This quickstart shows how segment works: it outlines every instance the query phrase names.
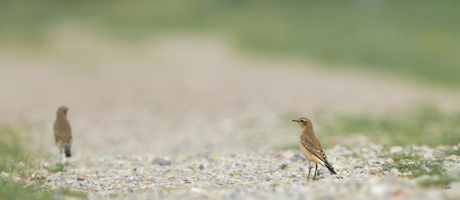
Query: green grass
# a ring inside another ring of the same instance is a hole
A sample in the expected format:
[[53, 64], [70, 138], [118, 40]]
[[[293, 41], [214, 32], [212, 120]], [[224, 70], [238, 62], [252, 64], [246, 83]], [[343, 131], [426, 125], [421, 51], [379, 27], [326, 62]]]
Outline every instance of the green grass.
[[414, 154], [408, 153], [410, 154], [391, 154], [390, 156], [394, 161], [394, 163], [387, 163], [383, 167], [381, 171], [389, 171], [394, 168], [403, 173], [412, 173], [407, 177], [414, 178], [421, 177], [427, 175], [429, 177], [425, 177], [418, 181], [419, 185], [426, 187], [440, 187], [449, 185], [449, 183], [454, 182], [460, 181], [460, 177], [457, 175], [447, 174], [443, 169], [443, 162], [446, 161], [442, 159], [432, 160], [426, 160], [422, 159], [420, 155]]
[[0, 178], [0, 199], [4, 200], [23, 199], [47, 199], [46, 196], [41, 193], [42, 189], [36, 185], [30, 185], [23, 181], [16, 182], [11, 178]]
[[460, 50], [460, 13], [457, 9], [460, 5], [460, 1], [447, 0], [443, 1], [415, 0], [362, 1], [348, 0], [324, 1], [288, 1], [221, 0], [197, 1], [190, 0], [176, 1], [106, 1], [102, 2], [84, 1], [30, 1], [1, 1], [0, 6], [0, 40], [4, 47], [27, 45], [37, 46], [39, 51], [53, 39], [53, 28], [63, 25], [80, 30], [85, 29], [101, 33], [104, 37], [124, 41], [136, 41], [142, 43], [144, 39], [167, 32], [215, 32], [222, 33], [233, 41], [235, 45], [251, 52], [292, 56], [330, 63], [337, 67], [354, 68], [388, 72], [418, 80], [426, 84], [440, 84], [451, 87], [460, 87], [460, 58], [458, 54]]
[[364, 167], [360, 165], [358, 166], [354, 166], [354, 169], [360, 169], [364, 168]]
[[351, 154], [347, 154], [346, 157], [357, 158], [361, 156], [361, 154], [359, 153], [355, 152]]
[[[352, 134], [358, 134], [363, 135], [369, 138], [371, 142], [392, 146], [423, 145], [435, 146], [440, 145], [457, 145], [460, 141], [460, 111], [444, 112], [434, 107], [428, 106], [426, 107], [418, 107], [397, 112], [390, 112], [381, 115], [359, 114], [343, 114], [331, 117], [320, 117], [316, 120], [321, 131], [320, 136], [325, 140], [337, 136], [344, 136]], [[329, 144], [324, 143], [325, 147]]]
[[[0, 173], [3, 172], [10, 174], [6, 177], [0, 177], [0, 200], [31, 199], [50, 199], [53, 195], [57, 195], [78, 197], [86, 197], [86, 193], [82, 192], [73, 191], [68, 188], [62, 188], [55, 190], [43, 187], [43, 177], [32, 177], [33, 173], [40, 168], [39, 164], [28, 156], [21, 147], [22, 138], [17, 135], [20, 135], [17, 130], [5, 124], [0, 124]], [[66, 169], [62, 166], [58, 166], [54, 168], [46, 168], [51, 172], [62, 171]], [[18, 180], [14, 179], [21, 178]]]
[[404, 153], [397, 153], [391, 154], [388, 156], [385, 157], [389, 157], [395, 162], [397, 162], [407, 160], [414, 160], [416, 161], [422, 159], [422, 156], [412, 151], [411, 151], [406, 154]]
[[46, 167], [47, 170], [52, 173], [62, 172], [66, 171], [66, 167], [62, 165], [57, 165], [54, 167]]
[[439, 153], [442, 155], [447, 155], [445, 156], [456, 155], [460, 155], [460, 150], [458, 147], [457, 149], [451, 148], [447, 148]]
[[445, 173], [442, 169], [442, 165], [443, 161], [444, 160], [440, 159], [438, 160], [431, 161], [427, 160], [407, 161], [400, 161], [392, 163], [385, 163], [387, 164], [382, 167], [382, 172], [385, 171], [389, 171], [394, 168], [398, 170], [399, 172], [404, 173], [412, 173], [407, 177], [414, 178], [419, 177], [425, 175], [430, 175], [428, 176], [437, 175], [441, 175]]
[[50, 191], [50, 193], [55, 194], [61, 195], [64, 196], [68, 196], [81, 198], [85, 198], [87, 197], [87, 193], [79, 191], [73, 190], [69, 189], [71, 188], [62, 187], [56, 190]]
[[440, 187], [449, 185], [452, 182], [460, 182], [460, 177], [456, 176], [449, 175], [443, 174], [444, 175], [430, 177], [419, 181], [419, 184], [424, 187], [434, 187], [432, 186]]
[[284, 163], [279, 166], [281, 170], [283, 170], [288, 167], [288, 164]]

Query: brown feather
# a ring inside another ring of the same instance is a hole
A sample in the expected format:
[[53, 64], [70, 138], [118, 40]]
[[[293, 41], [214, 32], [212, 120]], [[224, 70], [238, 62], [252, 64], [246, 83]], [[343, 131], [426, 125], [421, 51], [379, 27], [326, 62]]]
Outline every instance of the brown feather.
[[60, 148], [64, 148], [67, 157], [70, 157], [70, 147], [73, 140], [72, 137], [72, 133], [71, 128], [66, 116], [67, 112], [67, 108], [63, 106], [62, 106], [58, 108], [56, 115], [56, 119], [54, 123], [53, 128], [55, 140], [56, 145]]
[[315, 135], [314, 133], [313, 126], [310, 120], [306, 118], [299, 118], [298, 120], [294, 120], [292, 121], [298, 122], [302, 129], [302, 131], [300, 135], [300, 147], [306, 158], [309, 160], [327, 167], [332, 174], [336, 174], [336, 173], [333, 168], [327, 160], [327, 157], [319, 141]]

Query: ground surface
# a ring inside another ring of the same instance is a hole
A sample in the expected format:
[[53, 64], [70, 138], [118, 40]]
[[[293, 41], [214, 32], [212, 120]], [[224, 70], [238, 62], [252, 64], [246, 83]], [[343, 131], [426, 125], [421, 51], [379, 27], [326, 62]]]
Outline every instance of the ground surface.
[[[393, 194], [399, 188], [403, 188], [401, 197], [412, 197], [432, 199], [430, 195], [437, 197], [449, 197], [440, 189], [425, 190], [417, 186], [414, 180], [384, 176], [370, 171], [378, 169], [378, 150], [365, 146], [375, 152], [366, 157], [346, 160], [340, 147], [326, 151], [344, 179], [329, 175], [323, 170], [323, 179], [314, 182], [305, 180], [306, 163], [290, 158], [300, 152], [274, 152], [278, 147], [296, 142], [300, 128], [284, 116], [310, 117], [314, 121], [317, 112], [371, 112], [376, 113], [406, 108], [419, 103], [434, 103], [444, 109], [457, 108], [460, 96], [455, 93], [401, 83], [388, 77], [348, 72], [319, 71], [314, 63], [309, 65], [268, 59], [256, 60], [245, 58], [231, 51], [219, 40], [172, 38], [157, 40], [138, 48], [127, 48], [104, 42], [99, 38], [80, 40], [62, 34], [52, 38], [66, 38], [73, 43], [55, 47], [56, 59], [51, 55], [31, 58], [13, 54], [0, 59], [0, 121], [16, 124], [27, 123], [34, 142], [27, 148], [50, 154], [42, 163], [53, 166], [57, 161], [57, 149], [53, 143], [51, 129], [57, 107], [65, 105], [70, 108], [68, 116], [73, 129], [74, 138], [72, 164], [65, 173], [47, 175], [50, 185], [68, 184], [77, 190], [96, 191], [102, 194], [120, 192], [127, 197], [132, 194], [129, 187], [133, 187], [133, 194], [162, 196], [166, 198], [231, 198], [249, 197], [275, 199], [287, 196], [300, 198], [328, 197], [330, 190], [339, 197], [385, 197]], [[164, 166], [151, 165], [152, 160], [157, 157], [172, 161], [171, 165]], [[375, 169], [354, 169], [354, 161]], [[284, 162], [288, 162], [288, 168], [284, 170], [277, 169]], [[321, 131], [317, 129], [317, 134], [321, 140]], [[143, 189], [149, 189], [146, 194], [142, 193]], [[449, 170], [455, 166], [445, 166]], [[208, 187], [217, 186], [217, 190]]]
[[[54, 188], [65, 186], [81, 191], [89, 192], [89, 198], [105, 198], [110, 194], [119, 198], [194, 199], [314, 199], [322, 198], [333, 199], [387, 199], [391, 198], [404, 199], [410, 198], [417, 199], [460, 199], [460, 194], [456, 188], [460, 187], [459, 183], [452, 183], [444, 189], [435, 187], [425, 188], [418, 184], [428, 177], [413, 178], [399, 177], [403, 174], [396, 169], [382, 172], [382, 168], [393, 162], [390, 158], [385, 158], [385, 153], [380, 146], [371, 143], [359, 145], [351, 149], [338, 146], [326, 151], [338, 174], [333, 176], [323, 168], [319, 169], [317, 180], [308, 180], [308, 164], [297, 151], [256, 151], [251, 151], [222, 154], [210, 153], [180, 153], [173, 155], [141, 156], [121, 156], [111, 157], [103, 156], [78, 159], [72, 162], [65, 172], [50, 173], [45, 170], [38, 172], [36, 176], [42, 176], [45, 181], [45, 185]], [[451, 175], [460, 173], [459, 156], [449, 156], [443, 164], [443, 169]], [[435, 150], [427, 147], [416, 147], [411, 150], [425, 157], [425, 159], [434, 160]], [[400, 153], [409, 152], [411, 148], [394, 147], [391, 151]], [[51, 162], [43, 162], [44, 166], [55, 165]]]

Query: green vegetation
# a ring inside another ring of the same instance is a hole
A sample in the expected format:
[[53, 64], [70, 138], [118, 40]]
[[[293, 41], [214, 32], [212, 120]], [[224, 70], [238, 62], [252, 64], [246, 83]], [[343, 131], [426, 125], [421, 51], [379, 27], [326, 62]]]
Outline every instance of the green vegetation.
[[444, 174], [442, 167], [443, 159], [431, 161], [427, 160], [421, 160], [406, 162], [408, 161], [400, 161], [392, 163], [387, 163], [382, 167], [382, 171], [389, 171], [394, 168], [398, 170], [400, 172], [404, 174], [405, 173], [409, 173], [410, 171], [411, 175], [406, 175], [411, 178], [419, 177], [425, 175], [440, 175]]
[[361, 154], [359, 153], [353, 152], [355, 153], [344, 155], [347, 157], [357, 158], [361, 156]]
[[[53, 190], [43, 187], [43, 181], [42, 177], [35, 177], [31, 175], [39, 168], [39, 165], [32, 160], [22, 149], [20, 145], [21, 138], [16, 130], [5, 124], [0, 124], [0, 173], [4, 172], [4, 176], [0, 176], [0, 200], [27, 199], [50, 199], [52, 194], [67, 196], [85, 197], [86, 193], [82, 192], [72, 191], [67, 188], [61, 188], [57, 190]], [[63, 168], [55, 167], [57, 168], [48, 168], [48, 170], [62, 170]]]
[[54, 167], [46, 167], [46, 168], [49, 172], [54, 173], [66, 171], [66, 167], [62, 165], [57, 165]]
[[419, 160], [423, 157], [422, 156], [412, 151], [411, 151], [406, 154], [404, 153], [399, 153], [391, 154], [388, 156], [385, 157], [389, 157], [395, 162], [397, 162], [407, 160]]
[[460, 150], [459, 148], [453, 149], [455, 148], [446, 148], [444, 151], [440, 152], [440, 154], [448, 156], [451, 155], [460, 155]]
[[354, 67], [376, 71], [383, 71], [416, 79], [427, 84], [433, 83], [456, 87], [460, 86], [460, 58], [457, 54], [460, 50], [460, 13], [457, 9], [460, 5], [459, 1], [440, 1], [416, 0], [398, 1], [394, 0], [382, 1], [361, 1], [347, 0], [325, 1], [291, 1], [215, 0], [200, 1], [196, 0], [170, 1], [106, 1], [102, 2], [84, 1], [1, 1], [0, 6], [0, 40], [5, 47], [28, 45], [43, 47], [53, 43], [49, 41], [53, 39], [56, 30], [63, 27], [66, 31], [78, 30], [93, 33], [100, 33], [107, 38], [124, 41], [138, 41], [167, 32], [205, 32], [222, 33], [234, 41], [236, 45], [252, 52], [286, 55], [326, 62], [345, 68]]
[[279, 166], [281, 170], [283, 170], [288, 167], [288, 164], [284, 163]]
[[55, 194], [63, 196], [68, 196], [81, 198], [85, 198], [87, 197], [87, 193], [79, 191], [72, 190], [68, 188], [62, 187], [56, 190], [50, 191], [47, 192], [52, 192], [50, 193]]
[[433, 160], [427, 160], [421, 159], [421, 156], [414, 154], [408, 153], [410, 154], [393, 154], [389, 156], [394, 160], [394, 163], [387, 163], [382, 167], [381, 172], [385, 171], [389, 171], [394, 168], [403, 173], [409, 173], [408, 177], [413, 178], [421, 177], [426, 175], [427, 176], [420, 179], [418, 183], [423, 187], [427, 187], [438, 186], [436, 187], [447, 186], [451, 182], [460, 181], [460, 177], [456, 175], [448, 174], [443, 170], [443, 164], [446, 160], [441, 159]]
[[445, 186], [449, 185], [450, 182], [458, 182], [460, 181], [460, 177], [452, 176], [453, 175], [442, 174], [444, 175], [435, 176], [424, 179], [419, 182], [420, 185], [426, 187], [438, 186], [437, 187]]
[[[321, 134], [322, 138], [332, 137], [353, 134], [360, 134], [369, 138], [371, 142], [393, 146], [397, 145], [401, 146], [414, 145], [428, 145], [432, 146], [443, 145], [457, 145], [460, 141], [460, 111], [445, 113], [434, 107], [428, 106], [397, 112], [384, 114], [380, 116], [375, 116], [367, 114], [351, 114], [334, 116], [328, 120], [316, 120], [320, 123], [321, 129]], [[324, 146], [328, 145], [325, 142]]]
[[0, 199], [4, 200], [21, 199], [47, 199], [45, 195], [41, 194], [42, 189], [37, 186], [38, 185], [32, 184], [28, 184], [24, 181], [20, 181], [16, 182], [11, 178], [0, 178]]

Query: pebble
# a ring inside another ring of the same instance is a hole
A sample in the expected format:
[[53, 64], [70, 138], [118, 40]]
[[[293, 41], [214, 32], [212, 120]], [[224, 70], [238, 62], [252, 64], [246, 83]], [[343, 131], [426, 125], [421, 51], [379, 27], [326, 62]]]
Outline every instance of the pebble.
[[171, 165], [171, 161], [163, 159], [164, 158], [155, 158], [152, 160], [152, 164], [154, 165], [167, 166]]
[[400, 146], [395, 146], [391, 148], [390, 151], [391, 154], [400, 153], [404, 150], [404, 148]]
[[[459, 191], [453, 189], [459, 185], [452, 182], [452, 190], [444, 191], [438, 187], [426, 188], [418, 186], [417, 181], [422, 178], [409, 179], [396, 169], [381, 173], [381, 168], [394, 160], [383, 157], [389, 153], [382, 152], [381, 147], [374, 144], [361, 144], [350, 149], [337, 145], [333, 148], [325, 150], [330, 161], [339, 174], [331, 175], [327, 169], [322, 166], [318, 166], [317, 180], [312, 181], [316, 169], [311, 170], [310, 179], [307, 179], [309, 163], [299, 158], [300, 151], [270, 151], [244, 152], [207, 156], [210, 154], [174, 154], [160, 157], [140, 156], [86, 157], [73, 157], [71, 165], [67, 167], [66, 171], [58, 173], [49, 173], [43, 169], [32, 172], [33, 176], [45, 178], [44, 186], [52, 188], [61, 187], [68, 187], [72, 190], [88, 192], [88, 199], [102, 199], [113, 193], [120, 199], [261, 199], [265, 200], [272, 199], [389, 199], [399, 196], [406, 198], [421, 199], [442, 199], [446, 197], [453, 199], [459, 196]], [[455, 175], [460, 173], [460, 166], [457, 160], [445, 160], [443, 167], [449, 174]], [[410, 147], [392, 147], [393, 152], [403, 152], [410, 151]], [[421, 147], [416, 150], [424, 154], [433, 152], [431, 148]], [[9, 176], [7, 172], [0, 172], [0, 177]], [[279, 169], [281, 164], [288, 164], [287, 168]], [[354, 157], [355, 152], [361, 152], [359, 157]]]

